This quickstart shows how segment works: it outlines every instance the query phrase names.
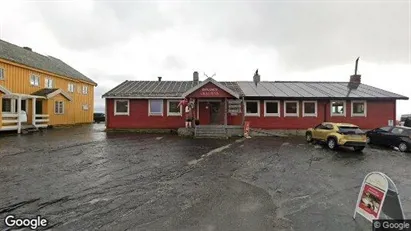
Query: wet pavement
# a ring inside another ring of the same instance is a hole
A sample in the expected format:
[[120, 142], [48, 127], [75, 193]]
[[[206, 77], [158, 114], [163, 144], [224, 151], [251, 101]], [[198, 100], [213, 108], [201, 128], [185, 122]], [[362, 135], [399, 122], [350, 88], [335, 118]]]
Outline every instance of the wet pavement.
[[406, 217], [411, 217], [411, 155], [387, 149], [366, 148], [362, 154], [348, 150], [330, 151], [319, 146], [306, 144], [302, 138], [287, 138], [261, 137], [242, 140], [189, 139], [167, 134], [104, 133], [104, 124], [61, 129], [51, 129], [43, 132], [17, 136], [0, 137], [0, 207], [1, 229], [5, 228], [4, 217], [11, 214], [21, 217], [33, 217], [39, 215], [49, 220], [49, 228], [56, 230], [227, 230], [371, 230], [371, 225], [359, 218], [355, 222], [352, 218], [355, 204], [363, 177], [370, 171], [382, 171], [393, 179], [400, 191]]

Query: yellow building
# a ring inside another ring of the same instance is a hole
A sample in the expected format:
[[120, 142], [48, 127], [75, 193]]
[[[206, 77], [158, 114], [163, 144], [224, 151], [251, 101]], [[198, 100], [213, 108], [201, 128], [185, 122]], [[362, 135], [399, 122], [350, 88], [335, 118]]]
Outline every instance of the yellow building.
[[20, 133], [21, 129], [47, 127], [51, 125], [65, 125], [87, 123], [93, 122], [94, 95], [94, 87], [98, 85], [92, 80], [60, 60], [51, 56], [45, 56], [35, 52], [31, 48], [25, 47], [20, 47], [10, 43], [0, 40], [0, 106], [2, 110], [0, 112], [0, 131], [11, 130], [16, 130]]

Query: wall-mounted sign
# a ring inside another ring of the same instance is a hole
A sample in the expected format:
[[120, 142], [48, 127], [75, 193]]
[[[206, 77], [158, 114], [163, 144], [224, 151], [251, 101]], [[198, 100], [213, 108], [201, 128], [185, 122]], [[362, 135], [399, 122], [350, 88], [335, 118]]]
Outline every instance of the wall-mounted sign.
[[241, 108], [242, 100], [228, 100], [228, 112], [233, 115], [236, 115], [237, 113], [241, 113]]
[[206, 88], [201, 88], [200, 93], [201, 96], [219, 96], [220, 94], [219, 89], [217, 88], [208, 88], [204, 87]]

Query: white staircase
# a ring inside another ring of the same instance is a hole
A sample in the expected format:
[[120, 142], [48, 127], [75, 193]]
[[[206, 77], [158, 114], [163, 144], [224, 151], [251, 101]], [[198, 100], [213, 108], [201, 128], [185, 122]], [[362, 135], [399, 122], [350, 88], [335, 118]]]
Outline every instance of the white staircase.
[[194, 134], [196, 138], [228, 138], [226, 129], [224, 125], [200, 125], [195, 127], [195, 134]]

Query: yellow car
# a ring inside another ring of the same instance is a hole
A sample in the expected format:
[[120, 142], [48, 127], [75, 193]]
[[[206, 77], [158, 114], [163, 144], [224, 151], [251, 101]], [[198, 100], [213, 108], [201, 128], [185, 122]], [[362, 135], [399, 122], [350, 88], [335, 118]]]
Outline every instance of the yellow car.
[[306, 141], [309, 142], [317, 141], [326, 143], [329, 149], [335, 149], [339, 146], [353, 147], [355, 151], [361, 151], [365, 148], [366, 144], [366, 134], [357, 126], [352, 124], [344, 123], [337, 123], [325, 122], [320, 124], [313, 128], [309, 128], [306, 132]]

